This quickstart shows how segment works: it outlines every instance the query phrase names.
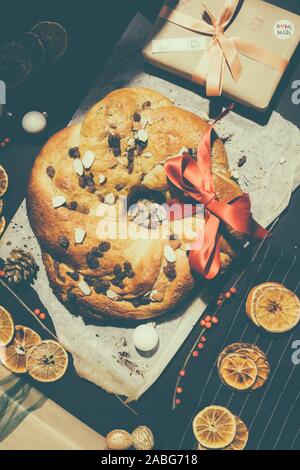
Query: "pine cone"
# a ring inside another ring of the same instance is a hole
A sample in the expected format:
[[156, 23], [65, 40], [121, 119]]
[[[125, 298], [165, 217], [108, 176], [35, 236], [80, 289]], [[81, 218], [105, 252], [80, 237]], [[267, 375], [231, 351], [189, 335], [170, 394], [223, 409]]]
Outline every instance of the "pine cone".
[[39, 268], [31, 254], [22, 250], [12, 250], [9, 259], [8, 257], [4, 265], [5, 277], [9, 283], [19, 284], [23, 282], [27, 282], [30, 283], [36, 278]]

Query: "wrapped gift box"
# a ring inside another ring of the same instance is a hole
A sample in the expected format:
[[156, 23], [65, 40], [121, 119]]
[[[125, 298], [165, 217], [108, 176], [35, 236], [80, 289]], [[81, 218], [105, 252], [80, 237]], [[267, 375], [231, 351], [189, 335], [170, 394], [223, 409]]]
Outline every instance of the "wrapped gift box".
[[10, 372], [0, 364], [0, 450], [101, 450], [106, 449], [106, 440], [93, 430], [51, 400], [46, 398], [42, 393], [25, 382], [18, 376]]
[[[236, 70], [235, 80], [226, 60], [221, 71], [216, 63], [221, 49], [213, 51], [208, 60], [211, 76], [215, 74], [212, 81], [218, 84], [223, 72], [223, 84], [218, 92], [209, 93], [207, 86], [208, 94], [215, 95], [224, 94], [235, 100], [260, 110], [267, 108], [286, 68], [299, 43], [300, 35], [300, 16], [269, 4], [261, 0], [205, 0], [169, 0], [164, 5], [151, 33], [143, 52], [145, 59], [156, 66], [203, 85], [207, 77], [202, 56], [210, 49], [215, 38], [218, 43], [216, 35], [221, 34], [219, 29], [213, 28], [211, 18], [218, 20], [225, 11], [225, 7], [230, 7], [234, 14], [227, 25], [223, 15], [224, 38], [230, 38], [236, 43], [237, 47], [240, 70]], [[198, 29], [203, 30], [203, 24], [206, 29], [215, 31], [215, 37], [211, 34], [200, 33]], [[251, 58], [254, 50], [254, 56], [259, 55], [259, 60]], [[233, 71], [237, 64], [233, 63]], [[233, 45], [228, 42], [226, 47]]]

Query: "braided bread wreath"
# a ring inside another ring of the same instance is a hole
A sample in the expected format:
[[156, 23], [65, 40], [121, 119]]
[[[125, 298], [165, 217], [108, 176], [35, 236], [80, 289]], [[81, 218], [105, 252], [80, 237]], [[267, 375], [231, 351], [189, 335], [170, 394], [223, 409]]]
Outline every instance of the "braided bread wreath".
[[[117, 239], [113, 240], [99, 240], [96, 231], [99, 220], [98, 212], [101, 205], [114, 207], [120, 195], [131, 197], [142, 192], [146, 188], [161, 195], [167, 200], [172, 194], [172, 189], [166, 178], [163, 163], [166, 157], [178, 155], [181, 148], [196, 149], [201, 137], [208, 128], [207, 122], [192, 113], [174, 106], [170, 100], [153, 90], [140, 88], [124, 88], [112, 92], [88, 111], [81, 123], [65, 128], [50, 138], [35, 161], [28, 187], [27, 207], [30, 223], [41, 247], [43, 260], [50, 283], [56, 295], [72, 311], [83, 315], [89, 314], [100, 319], [108, 318], [143, 319], [159, 316], [178, 305], [190, 292], [196, 282], [191, 272], [185, 246], [186, 239], [177, 240], [175, 236], [176, 227], [170, 225], [170, 239], [146, 240]], [[242, 194], [240, 187], [230, 179], [227, 157], [222, 141], [215, 136], [212, 148], [212, 168], [214, 185], [217, 198], [227, 201]], [[223, 225], [220, 238], [222, 271], [228, 266], [235, 255], [236, 243], [240, 238], [240, 234], [231, 232]], [[167, 261], [166, 252], [174, 259]], [[165, 245], [172, 247], [166, 250]]]

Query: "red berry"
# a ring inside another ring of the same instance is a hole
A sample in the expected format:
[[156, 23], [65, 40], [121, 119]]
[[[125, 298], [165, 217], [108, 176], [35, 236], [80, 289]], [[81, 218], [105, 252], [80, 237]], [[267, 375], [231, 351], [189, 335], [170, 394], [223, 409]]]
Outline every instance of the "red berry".
[[179, 375], [182, 377], [186, 376], [185, 375], [185, 371], [184, 370], [180, 370]]
[[212, 316], [208, 315], [205, 317], [205, 321], [207, 322], [211, 321], [211, 317]]
[[215, 316], [213, 316], [212, 319], [212, 323], [214, 324], [218, 324], [219, 322], [218, 318]]
[[205, 336], [202, 336], [201, 338], [201, 342], [205, 343], [206, 341], [206, 340]]
[[177, 393], [180, 394], [183, 392], [183, 388], [181, 387], [177, 387], [176, 390]]
[[181, 400], [180, 399], [176, 399], [175, 402], [176, 405], [180, 405], [181, 404]]
[[206, 324], [205, 320], [201, 320], [200, 324], [203, 328], [204, 326], [205, 328]]
[[10, 137], [6, 137], [4, 140], [5, 143], [10, 143], [11, 139]]
[[193, 354], [193, 357], [197, 358], [199, 356], [199, 352], [197, 351], [193, 351], [192, 356]]
[[236, 294], [237, 292], [237, 288], [233, 287], [232, 288], [231, 286], [230, 291], [232, 294]]
[[198, 346], [199, 349], [203, 349], [204, 348], [204, 344], [203, 343], [199, 343]]
[[206, 324], [206, 328], [209, 329], [212, 327], [212, 323], [211, 322], [207, 322]]
[[46, 314], [44, 313], [40, 313], [39, 317], [41, 320], [45, 320], [46, 318]]
[[4, 277], [5, 275], [5, 271], [1, 270], [0, 273], [0, 277]]
[[40, 315], [41, 311], [37, 308], [34, 310], [34, 314], [36, 315]]
[[225, 293], [225, 298], [227, 299], [231, 298], [231, 294], [232, 295], [230, 291], [229, 291]]
[[223, 302], [220, 298], [217, 302], [218, 307], [219, 306], [222, 306], [223, 304]]

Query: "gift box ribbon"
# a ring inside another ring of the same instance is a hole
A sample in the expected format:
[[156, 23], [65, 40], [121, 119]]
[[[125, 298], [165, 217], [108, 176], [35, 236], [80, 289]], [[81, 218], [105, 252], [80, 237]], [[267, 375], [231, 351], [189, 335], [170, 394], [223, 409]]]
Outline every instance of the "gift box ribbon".
[[[221, 265], [219, 234], [219, 227], [221, 221], [231, 227], [234, 231], [254, 237], [263, 239], [269, 235], [269, 232], [255, 222], [252, 217], [251, 210], [251, 205], [249, 196], [245, 193], [227, 202], [218, 200], [215, 193], [212, 176], [211, 159], [211, 138], [214, 125], [227, 114], [232, 109], [233, 105], [228, 108], [210, 125], [208, 130], [203, 136], [198, 147], [196, 160], [190, 155], [187, 152], [180, 156], [168, 158], [165, 163], [165, 169], [168, 179], [187, 196], [204, 205], [205, 209], [204, 242], [202, 248], [191, 249], [189, 253], [189, 262], [192, 270], [199, 273], [206, 279], [212, 279], [219, 273]], [[202, 237], [202, 233], [195, 245], [196, 248]], [[182, 217], [182, 211], [179, 211], [179, 217]]]
[[186, 29], [206, 35], [212, 36], [213, 40], [203, 54], [192, 76], [193, 81], [202, 85], [206, 84], [206, 92], [208, 96], [220, 96], [222, 93], [225, 69], [227, 64], [234, 81], [238, 82], [242, 72], [242, 65], [240, 60], [239, 53], [265, 65], [282, 73], [284, 72], [288, 64], [288, 60], [281, 57], [265, 49], [243, 39], [238, 37], [228, 37], [224, 34], [226, 28], [232, 20], [238, 7], [240, 0], [226, 0], [224, 8], [219, 18], [216, 18], [204, 5], [204, 10], [210, 19], [211, 24], [204, 19], [200, 19], [194, 18], [167, 5], [164, 5], [159, 15], [162, 18]]

